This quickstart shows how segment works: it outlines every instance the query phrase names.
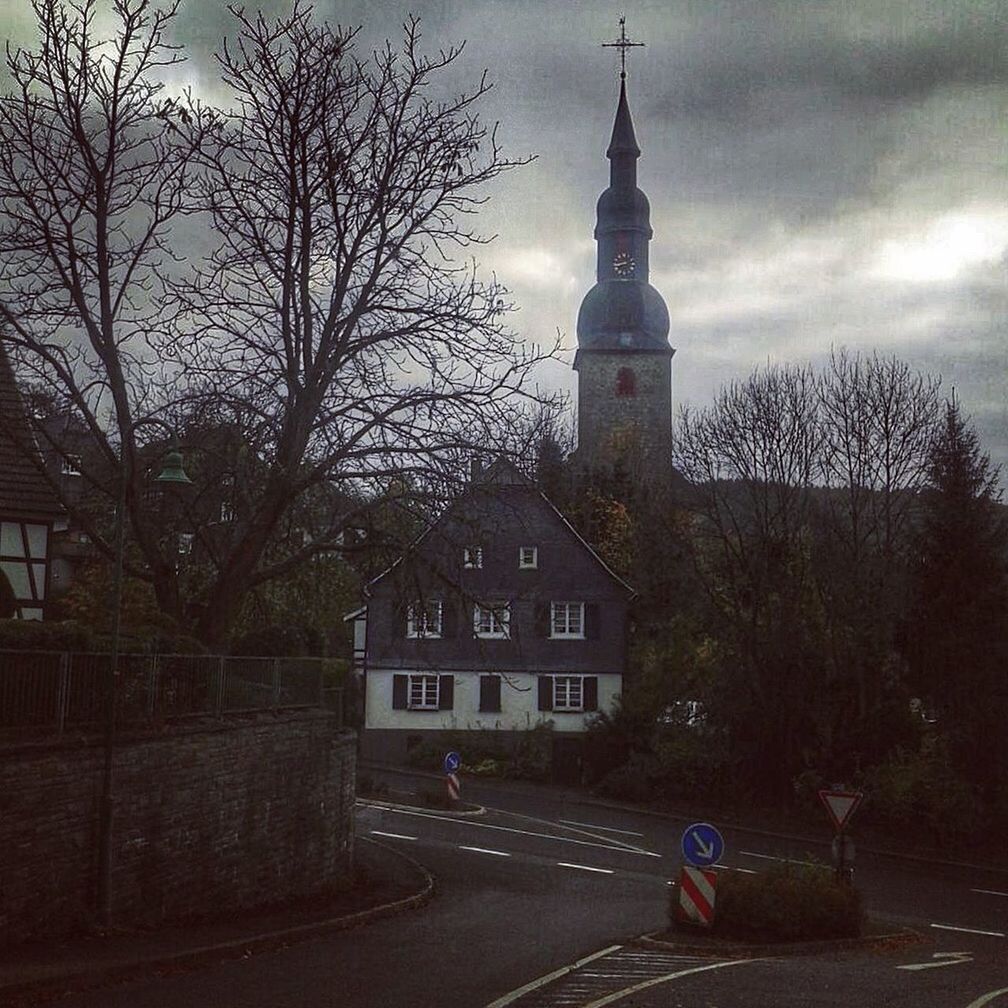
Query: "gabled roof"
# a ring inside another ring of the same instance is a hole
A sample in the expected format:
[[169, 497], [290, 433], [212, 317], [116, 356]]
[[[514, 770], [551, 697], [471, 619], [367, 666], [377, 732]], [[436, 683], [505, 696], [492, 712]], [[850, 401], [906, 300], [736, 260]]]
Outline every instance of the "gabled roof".
[[390, 566], [366, 583], [363, 590], [366, 598], [370, 596], [372, 587], [385, 578], [409, 556], [417, 551], [424, 540], [439, 527], [462, 509], [466, 501], [472, 498], [477, 491], [485, 491], [492, 487], [524, 490], [543, 503], [608, 576], [633, 597], [637, 592], [609, 567], [597, 552], [578, 532], [535, 483], [506, 458], [499, 457], [479, 474], [466, 490], [448, 504], [437, 518], [424, 530]]
[[23, 398], [18, 387], [6, 350], [0, 336], [0, 514], [33, 517], [48, 520], [63, 514], [64, 510], [54, 490], [43, 474], [43, 461], [29, 423]]

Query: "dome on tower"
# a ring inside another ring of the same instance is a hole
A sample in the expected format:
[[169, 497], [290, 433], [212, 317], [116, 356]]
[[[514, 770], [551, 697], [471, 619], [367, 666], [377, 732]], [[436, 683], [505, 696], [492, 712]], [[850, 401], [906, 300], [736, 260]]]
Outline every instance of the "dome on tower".
[[596, 209], [597, 221], [595, 236], [614, 230], [635, 230], [644, 233], [648, 239], [653, 235], [649, 220], [650, 214], [649, 202], [644, 192], [635, 186], [631, 188], [610, 187], [603, 191], [598, 200]]
[[584, 298], [577, 319], [577, 336], [579, 350], [665, 351], [671, 355], [672, 351], [667, 339], [670, 327], [669, 313], [663, 298], [650, 284], [640, 281], [620, 279], [608, 279], [596, 283]]

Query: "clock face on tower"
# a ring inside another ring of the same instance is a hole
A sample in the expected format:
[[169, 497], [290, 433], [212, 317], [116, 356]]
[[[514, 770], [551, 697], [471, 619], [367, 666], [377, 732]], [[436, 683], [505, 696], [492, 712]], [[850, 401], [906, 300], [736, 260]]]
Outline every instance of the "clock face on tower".
[[614, 256], [612, 264], [614, 272], [617, 276], [626, 278], [632, 276], [636, 267], [636, 262], [632, 255], [625, 251], [620, 251]]

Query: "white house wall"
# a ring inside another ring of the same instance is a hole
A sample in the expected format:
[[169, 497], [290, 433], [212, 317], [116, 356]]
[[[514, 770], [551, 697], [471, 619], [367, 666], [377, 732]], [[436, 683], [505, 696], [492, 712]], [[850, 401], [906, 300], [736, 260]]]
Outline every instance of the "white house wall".
[[[585, 731], [587, 722], [595, 712], [539, 711], [538, 706], [537, 675], [529, 673], [504, 673], [501, 689], [501, 712], [479, 712], [480, 672], [454, 672], [454, 706], [452, 710], [425, 711], [393, 709], [393, 671], [369, 669], [367, 673], [366, 700], [366, 728], [418, 731], [429, 730], [487, 730], [518, 731], [527, 730], [547, 721], [552, 721], [554, 732], [576, 733]], [[598, 709], [611, 712], [621, 689], [622, 677], [617, 674], [598, 674]], [[395, 674], [432, 674], [430, 669], [396, 669]]]

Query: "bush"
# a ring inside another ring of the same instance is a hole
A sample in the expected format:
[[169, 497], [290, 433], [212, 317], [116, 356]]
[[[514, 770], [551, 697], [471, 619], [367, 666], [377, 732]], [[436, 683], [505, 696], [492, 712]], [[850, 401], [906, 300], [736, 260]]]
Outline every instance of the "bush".
[[[754, 875], [728, 871], [719, 871], [713, 932], [726, 937], [764, 941], [806, 940], [860, 935], [864, 917], [860, 893], [852, 887], [836, 881], [831, 870], [825, 866], [784, 864]], [[670, 906], [670, 916], [675, 927], [675, 909], [678, 903], [678, 888], [673, 888]]]
[[651, 801], [660, 796], [660, 768], [656, 759], [652, 756], [639, 753], [632, 753], [626, 763], [606, 774], [594, 789], [595, 793], [601, 796], [622, 801], [640, 803]]
[[511, 755], [510, 762], [505, 765], [504, 776], [513, 779], [540, 782], [550, 780], [552, 768], [552, 746], [553, 722], [548, 722], [522, 732]]
[[898, 833], [917, 835], [927, 833], [938, 844], [948, 843], [958, 835], [967, 835], [972, 832], [977, 814], [976, 801], [970, 785], [955, 773], [949, 764], [940, 739], [928, 739], [918, 752], [897, 751], [887, 762], [870, 770], [867, 780], [865, 810], [875, 822]]
[[663, 797], [674, 799], [688, 799], [702, 796], [705, 801], [722, 800], [729, 792], [728, 752], [722, 736], [703, 727], [680, 723], [661, 726], [655, 735], [654, 752], [657, 764], [656, 783]]
[[87, 628], [73, 621], [51, 622], [11, 619], [0, 619], [0, 650], [67, 651], [90, 651], [95, 649], [95, 640]]
[[478, 777], [503, 777], [505, 773], [506, 764], [500, 760], [492, 758], [487, 758], [475, 764], [463, 764], [462, 769], [464, 773]]
[[500, 776], [505, 778], [538, 781], [549, 780], [552, 758], [552, 724], [545, 724], [521, 732], [516, 740], [506, 740], [494, 731], [458, 731], [439, 734], [437, 738], [422, 741], [408, 751], [406, 759], [408, 766], [436, 773], [442, 772], [444, 755], [449, 751], [457, 751], [463, 759], [462, 772], [479, 776]]

